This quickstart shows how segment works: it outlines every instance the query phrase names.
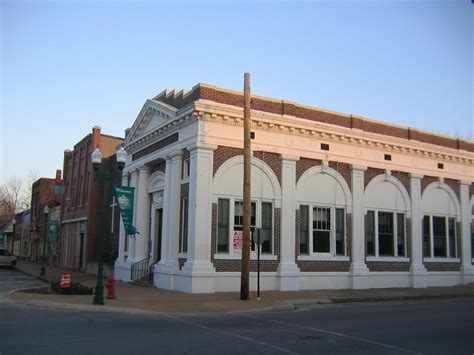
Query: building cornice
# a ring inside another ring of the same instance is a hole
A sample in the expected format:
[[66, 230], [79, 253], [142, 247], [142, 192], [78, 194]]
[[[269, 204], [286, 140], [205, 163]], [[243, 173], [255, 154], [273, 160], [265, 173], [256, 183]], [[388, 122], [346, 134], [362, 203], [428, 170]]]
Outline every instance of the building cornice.
[[[474, 154], [467, 151], [448, 148], [427, 143], [374, 133], [298, 118], [293, 116], [273, 114], [266, 112], [251, 110], [251, 129], [275, 133], [305, 137], [313, 139], [319, 139], [325, 142], [337, 142], [359, 147], [378, 149], [383, 151], [435, 159], [442, 161], [449, 161], [459, 164], [474, 165]], [[198, 120], [236, 126], [243, 127], [243, 112], [242, 108], [217, 103], [205, 100], [195, 101], [195, 110], [193, 114]]]

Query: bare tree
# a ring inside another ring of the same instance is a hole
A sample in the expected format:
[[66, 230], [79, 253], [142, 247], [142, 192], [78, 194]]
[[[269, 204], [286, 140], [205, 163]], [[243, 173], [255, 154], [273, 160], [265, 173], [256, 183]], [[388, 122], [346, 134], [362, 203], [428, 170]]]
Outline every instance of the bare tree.
[[31, 205], [32, 195], [33, 183], [39, 179], [39, 175], [38, 171], [34, 170], [36, 171], [29, 170], [26, 178], [24, 188], [21, 195], [20, 202], [20, 209], [22, 210], [26, 210], [30, 209]]
[[14, 176], [0, 186], [0, 223], [3, 224], [10, 222], [13, 218], [16, 212], [18, 212], [20, 205], [19, 203], [21, 198], [22, 188], [22, 182], [19, 178]]

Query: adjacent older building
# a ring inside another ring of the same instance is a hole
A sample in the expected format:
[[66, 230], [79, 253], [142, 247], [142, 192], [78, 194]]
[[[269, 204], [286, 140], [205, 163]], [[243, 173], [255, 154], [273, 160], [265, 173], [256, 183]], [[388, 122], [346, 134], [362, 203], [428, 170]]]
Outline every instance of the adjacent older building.
[[[253, 96], [251, 117], [252, 137], [251, 226], [262, 230], [264, 241], [261, 247], [262, 288], [269, 290], [289, 290], [394, 287], [419, 287], [461, 284], [474, 281], [471, 241], [472, 211], [474, 204], [474, 142], [307, 106], [288, 101]], [[145, 103], [132, 127], [128, 131], [124, 145], [129, 154], [122, 183], [135, 188], [134, 224], [140, 232], [136, 237], [126, 236], [122, 225], [115, 271], [116, 278], [127, 281], [143, 275], [130, 272], [143, 262], [153, 270], [154, 285], [161, 288], [197, 293], [239, 290], [242, 228], [243, 132], [243, 97], [240, 93], [200, 83], [190, 91], [167, 90]], [[256, 246], [251, 247], [251, 288], [255, 288]]]
[[101, 169], [107, 171], [115, 167], [115, 154], [117, 147], [123, 142], [123, 138], [106, 135], [101, 133], [100, 127], [94, 126], [91, 132], [75, 145], [72, 151], [68, 150], [64, 151], [64, 176], [65, 192], [62, 205], [60, 251], [59, 264], [65, 267], [94, 273], [97, 268], [98, 253], [97, 248], [97, 238], [107, 238], [107, 244], [105, 251], [107, 257], [115, 259], [118, 236], [118, 227], [119, 215], [113, 197], [109, 204], [111, 211], [109, 215], [114, 217], [107, 220], [107, 226], [110, 219], [116, 228], [109, 227], [106, 234], [110, 234], [104, 237], [99, 230], [98, 212], [103, 203], [103, 186], [94, 180], [94, 175], [91, 160], [91, 154], [96, 148], [100, 149], [104, 157]]
[[30, 251], [30, 260], [36, 262], [41, 262], [43, 257], [47, 255], [46, 225], [49, 217], [49, 209], [50, 209], [61, 204], [62, 196], [62, 189], [63, 181], [61, 177], [61, 170], [57, 170], [55, 178], [41, 178], [34, 182], [32, 186], [31, 211], [31, 227], [29, 253]]

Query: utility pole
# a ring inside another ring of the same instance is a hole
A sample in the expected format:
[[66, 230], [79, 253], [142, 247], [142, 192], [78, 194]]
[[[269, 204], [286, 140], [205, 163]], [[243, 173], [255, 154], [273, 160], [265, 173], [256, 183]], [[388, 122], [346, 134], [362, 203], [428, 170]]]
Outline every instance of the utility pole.
[[250, 110], [250, 73], [245, 73], [244, 76], [244, 167], [243, 190], [243, 242], [242, 249], [241, 272], [241, 287], [240, 300], [249, 300], [249, 283], [250, 261], [250, 218], [251, 202], [250, 198], [251, 186], [251, 148], [250, 129], [251, 125]]

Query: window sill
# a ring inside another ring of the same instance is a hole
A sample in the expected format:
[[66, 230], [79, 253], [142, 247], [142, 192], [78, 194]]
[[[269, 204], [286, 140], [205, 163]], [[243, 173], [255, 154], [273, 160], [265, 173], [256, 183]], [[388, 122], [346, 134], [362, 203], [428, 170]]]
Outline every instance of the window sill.
[[297, 257], [298, 262], [299, 261], [350, 261], [350, 258], [347, 256], [326, 256], [306, 255], [301, 255]]
[[[214, 254], [214, 259], [217, 260], [241, 260], [242, 257], [241, 254], [227, 254], [224, 253], [220, 254]], [[261, 254], [260, 255], [260, 260], [277, 260], [277, 255]], [[257, 260], [258, 258], [257, 253], [251, 252], [250, 256], [251, 260]]]
[[182, 179], [181, 180], [181, 184], [184, 184], [189, 183], [189, 176], [186, 177]]
[[371, 262], [410, 262], [410, 259], [406, 257], [393, 257], [387, 256], [383, 257], [379, 257], [369, 256], [371, 257], [366, 257], [366, 261]]
[[460, 259], [458, 258], [447, 258], [437, 257], [431, 258], [433, 257], [426, 257], [428, 258], [423, 258], [423, 262], [442, 263], [456, 263], [460, 262]]
[[177, 257], [180, 259], [187, 259], [187, 253], [178, 253]]

